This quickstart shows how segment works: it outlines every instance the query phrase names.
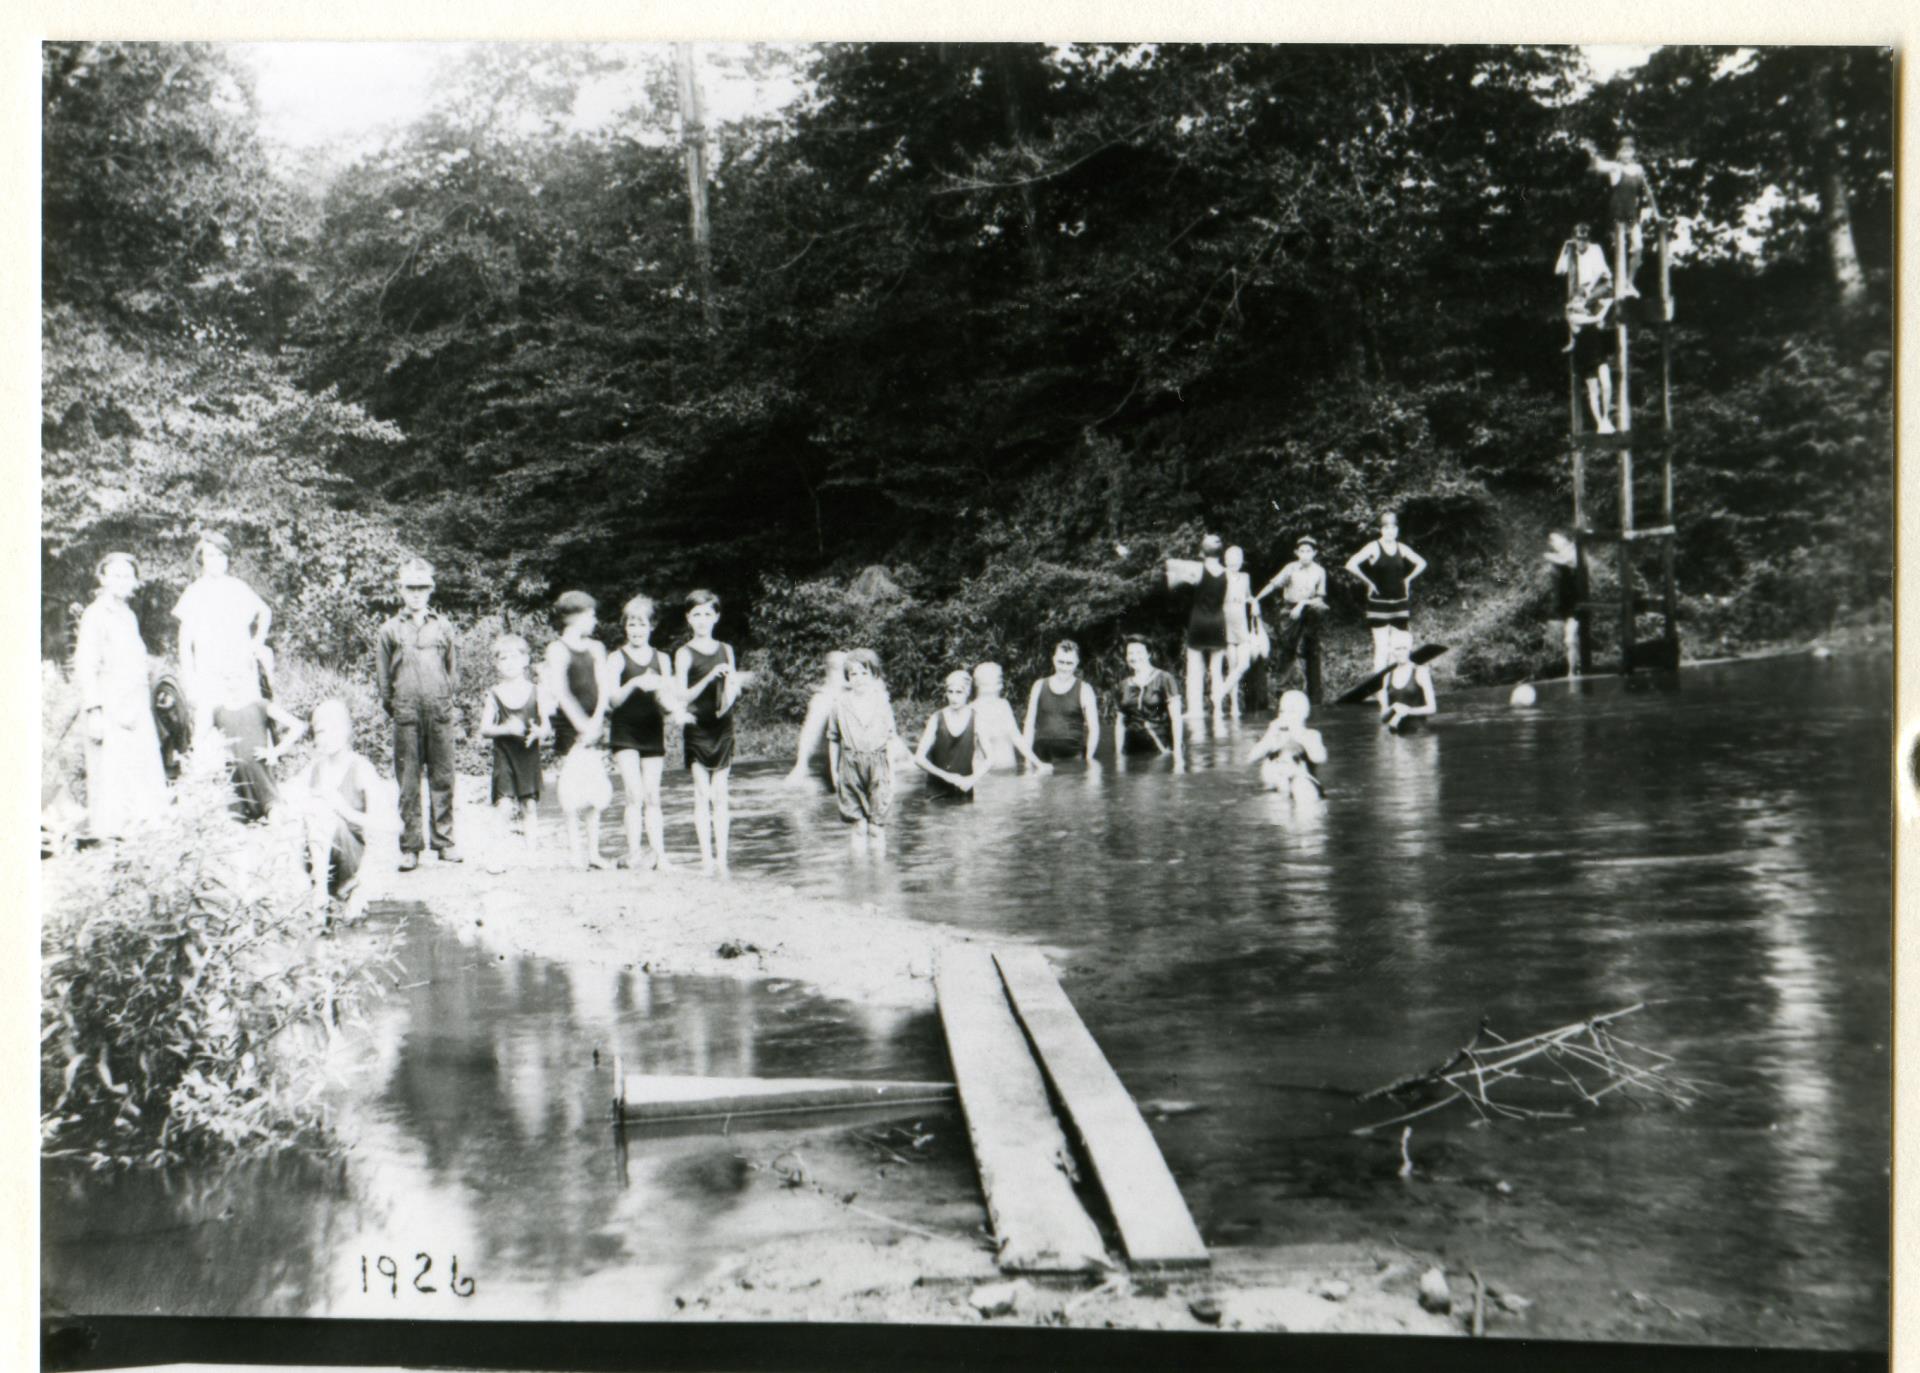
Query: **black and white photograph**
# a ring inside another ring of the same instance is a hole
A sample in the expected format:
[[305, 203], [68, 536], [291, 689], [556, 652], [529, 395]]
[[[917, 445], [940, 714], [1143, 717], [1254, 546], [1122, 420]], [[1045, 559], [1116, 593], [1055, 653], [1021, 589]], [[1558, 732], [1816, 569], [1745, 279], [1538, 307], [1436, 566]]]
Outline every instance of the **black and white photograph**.
[[[46, 1367], [111, 1362], [87, 1321], [165, 1317], [182, 1337], [323, 1317], [254, 1361], [300, 1362], [337, 1331], [400, 1330], [462, 1365], [514, 1359], [460, 1333], [498, 1322], [604, 1367], [628, 1323], [693, 1367], [765, 1329], [918, 1340], [894, 1367], [1004, 1357], [1141, 1359], [1398, 1353], [1411, 1367], [1478, 1339], [1508, 1368], [1571, 1341], [1626, 1365], [1727, 1352], [1886, 1367], [1892, 1294], [1898, 64], [1894, 46], [1283, 41], [1275, 41], [170, 41], [53, 37], [39, 43], [39, 1295]], [[838, 1362], [819, 1333], [785, 1347], [807, 1367]]]

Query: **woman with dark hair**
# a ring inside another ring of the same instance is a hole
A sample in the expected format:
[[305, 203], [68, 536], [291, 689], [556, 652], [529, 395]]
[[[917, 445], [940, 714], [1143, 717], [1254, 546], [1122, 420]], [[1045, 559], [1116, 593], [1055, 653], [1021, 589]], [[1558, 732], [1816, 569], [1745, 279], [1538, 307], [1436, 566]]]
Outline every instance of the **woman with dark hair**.
[[138, 585], [137, 564], [131, 555], [114, 551], [96, 564], [97, 595], [79, 619], [74, 674], [83, 702], [87, 799], [90, 827], [94, 838], [110, 838], [123, 833], [129, 823], [155, 812], [166, 803], [166, 782], [150, 703], [147, 650], [129, 600]]
[[1130, 673], [1121, 686], [1115, 710], [1115, 757], [1137, 754], [1171, 755], [1178, 766], [1182, 756], [1182, 742], [1180, 690], [1172, 675], [1153, 665], [1150, 647], [1142, 636], [1132, 635], [1126, 639], [1126, 658]]
[[1366, 616], [1373, 639], [1373, 665], [1376, 672], [1393, 664], [1411, 650], [1410, 611], [1411, 583], [1427, 568], [1427, 562], [1410, 547], [1400, 542], [1397, 512], [1390, 510], [1381, 513], [1379, 537], [1369, 542], [1346, 562], [1345, 569], [1368, 586]]
[[1228, 571], [1222, 559], [1223, 541], [1218, 534], [1204, 535], [1185, 639], [1186, 657], [1186, 716], [1191, 727], [1199, 730], [1203, 717], [1203, 689], [1208, 689], [1216, 703], [1224, 676], [1229, 643], [1227, 621]]

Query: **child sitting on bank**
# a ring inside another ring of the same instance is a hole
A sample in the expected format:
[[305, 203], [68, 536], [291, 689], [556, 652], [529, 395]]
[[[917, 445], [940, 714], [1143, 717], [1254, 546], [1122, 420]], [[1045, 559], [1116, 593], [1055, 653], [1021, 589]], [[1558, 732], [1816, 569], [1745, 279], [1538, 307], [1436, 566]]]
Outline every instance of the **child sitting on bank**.
[[830, 773], [840, 813], [855, 828], [852, 841], [855, 854], [867, 852], [870, 840], [874, 854], [885, 855], [886, 827], [891, 815], [894, 777], [889, 748], [897, 734], [894, 714], [881, 675], [880, 659], [872, 650], [863, 648], [849, 652], [846, 663], [848, 687], [835, 704], [827, 725]]
[[1028, 746], [1011, 705], [1004, 697], [1004, 671], [997, 662], [982, 662], [973, 669], [974, 713], [990, 769], [1008, 771], [1015, 769], [1020, 758], [1025, 758], [1027, 769], [1037, 773], [1050, 773], [1053, 766], [1039, 758]]
[[550, 718], [559, 766], [556, 789], [566, 823], [570, 855], [574, 866], [605, 870], [609, 865], [599, 854], [600, 815], [613, 797], [606, 769], [605, 746], [606, 703], [601, 688], [606, 662], [605, 648], [591, 636], [596, 625], [597, 601], [583, 590], [563, 592], [554, 605], [561, 636], [547, 650], [545, 665], [555, 708]]
[[304, 818], [308, 870], [313, 881], [313, 911], [331, 923], [329, 900], [339, 900], [350, 914], [356, 911], [369, 830], [399, 830], [395, 798], [370, 761], [352, 749], [352, 720], [344, 703], [328, 699], [315, 708], [310, 721], [316, 757], [289, 785], [287, 796], [299, 807]]
[[1324, 793], [1314, 769], [1327, 762], [1327, 753], [1321, 733], [1306, 726], [1311, 706], [1305, 693], [1297, 689], [1284, 692], [1275, 718], [1249, 755], [1249, 762], [1260, 762], [1262, 783], [1270, 790], [1288, 795], [1297, 803], [1318, 801]]
[[[524, 636], [505, 634], [495, 639], [491, 648], [498, 681], [486, 692], [480, 728], [481, 735], [492, 740], [491, 802], [507, 828], [521, 836], [528, 865], [534, 864], [538, 850], [538, 803], [541, 793], [540, 745], [552, 736], [529, 673], [532, 652]], [[503, 853], [496, 847], [488, 854], [487, 870], [496, 873], [504, 870]]]
[[948, 674], [944, 682], [946, 706], [929, 717], [913, 761], [929, 778], [929, 788], [932, 795], [971, 802], [978, 779], [986, 773], [988, 764], [977, 711], [969, 702], [973, 681], [971, 674], [962, 668]]

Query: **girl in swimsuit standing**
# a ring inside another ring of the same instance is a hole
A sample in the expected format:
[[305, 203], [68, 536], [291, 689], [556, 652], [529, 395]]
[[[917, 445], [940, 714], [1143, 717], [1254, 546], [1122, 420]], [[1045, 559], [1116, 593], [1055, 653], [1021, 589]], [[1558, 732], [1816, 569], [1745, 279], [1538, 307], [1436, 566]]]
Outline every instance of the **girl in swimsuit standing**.
[[656, 608], [652, 598], [636, 594], [623, 608], [626, 643], [607, 658], [605, 693], [609, 705], [608, 742], [625, 797], [626, 865], [637, 870], [642, 865], [641, 838], [644, 829], [653, 869], [663, 870], [670, 866], [664, 848], [664, 824], [660, 792], [665, 753], [665, 725], [670, 716], [685, 723], [670, 695], [675, 681], [672, 660], [650, 643]]
[[749, 677], [736, 668], [732, 646], [715, 640], [713, 631], [720, 617], [720, 600], [715, 593], [702, 589], [688, 593], [686, 619], [694, 637], [676, 651], [674, 666], [678, 697], [685, 702], [690, 719], [682, 732], [686, 761], [693, 783], [695, 828], [705, 874], [727, 874], [730, 814], [728, 784], [735, 746], [732, 709]]
[[1373, 668], [1379, 672], [1411, 649], [1410, 616], [1410, 588], [1413, 581], [1428, 565], [1415, 551], [1398, 541], [1399, 526], [1396, 512], [1389, 510], [1381, 515], [1379, 535], [1346, 561], [1345, 569], [1369, 587], [1366, 614], [1373, 640]]
[[1186, 715], [1190, 727], [1197, 731], [1203, 727], [1203, 684], [1209, 685], [1212, 701], [1218, 706], [1229, 646], [1226, 605], [1229, 575], [1222, 559], [1223, 540], [1217, 534], [1208, 534], [1202, 540], [1199, 576], [1195, 587], [1186, 634]]
[[[604, 766], [606, 702], [602, 686], [606, 661], [605, 647], [591, 636], [596, 626], [597, 601], [586, 592], [571, 589], [556, 599], [555, 614], [561, 626], [561, 636], [548, 647], [544, 664], [555, 707], [550, 717], [559, 769], [556, 788], [566, 825], [571, 857], [576, 866], [599, 869], [609, 866], [599, 853], [600, 814], [612, 797]], [[584, 848], [581, 829], [584, 820]]]

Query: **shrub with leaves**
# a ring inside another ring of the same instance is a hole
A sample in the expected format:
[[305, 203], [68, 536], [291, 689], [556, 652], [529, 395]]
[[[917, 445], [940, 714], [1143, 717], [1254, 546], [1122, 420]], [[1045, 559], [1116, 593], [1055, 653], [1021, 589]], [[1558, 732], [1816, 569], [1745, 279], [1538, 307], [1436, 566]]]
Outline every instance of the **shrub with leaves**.
[[322, 936], [310, 907], [297, 820], [242, 827], [229, 816], [225, 775], [212, 758], [195, 754], [164, 811], [117, 842], [60, 854], [46, 864], [41, 1017], [41, 1128], [45, 1156], [83, 1159], [94, 1167], [161, 1166], [189, 1158], [270, 1151], [327, 1138], [320, 1058], [334, 1034], [372, 990], [375, 959]]

